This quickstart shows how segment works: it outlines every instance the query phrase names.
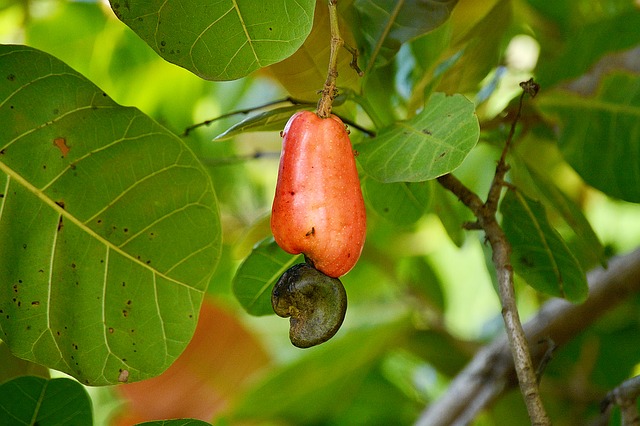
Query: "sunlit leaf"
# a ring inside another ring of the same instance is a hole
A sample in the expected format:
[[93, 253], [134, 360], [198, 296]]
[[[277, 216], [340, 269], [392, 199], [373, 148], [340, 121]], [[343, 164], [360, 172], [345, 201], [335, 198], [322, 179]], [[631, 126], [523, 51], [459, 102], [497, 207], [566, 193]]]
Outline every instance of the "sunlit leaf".
[[0, 46], [0, 70], [6, 81], [0, 88], [0, 238], [0, 304], [0, 336], [17, 356], [70, 374], [85, 383], [95, 385], [141, 380], [156, 375], [168, 367], [182, 351], [193, 334], [201, 301], [220, 254], [221, 234], [216, 198], [210, 179], [191, 151], [181, 140], [136, 109], [119, 106], [85, 78], [55, 58], [25, 46]]
[[403, 43], [407, 42], [436, 28], [447, 20], [458, 0], [410, 0], [406, 1], [390, 0], [354, 0], [354, 6], [357, 12], [358, 24], [355, 29], [366, 65], [367, 70], [387, 63], [398, 51]]
[[274, 131], [283, 130], [287, 122], [295, 112], [305, 108], [298, 105], [289, 106], [273, 109], [256, 114], [243, 120], [232, 126], [222, 133], [213, 139], [217, 141], [228, 139], [242, 133], [257, 131]]
[[426, 212], [431, 200], [431, 185], [427, 182], [419, 182], [415, 183], [409, 182], [382, 183], [365, 176], [361, 181], [365, 198], [369, 206], [382, 217], [399, 226], [408, 226], [413, 224], [419, 220]]
[[65, 378], [46, 379], [41, 377], [27, 376], [22, 376], [6, 382], [0, 386], [0, 424], [5, 425], [53, 425], [57, 424], [76, 425], [93, 425], [91, 402], [89, 396], [83, 386], [76, 381]]
[[210, 421], [217, 416], [253, 382], [254, 374], [269, 365], [269, 358], [256, 337], [252, 335], [235, 315], [218, 306], [210, 298], [205, 298], [195, 333], [187, 348], [169, 368], [159, 376], [140, 382], [118, 386], [116, 391], [125, 402], [117, 416], [117, 424], [122, 425], [157, 419], [197, 419]]
[[[316, 103], [320, 97], [319, 91], [323, 88], [327, 75], [330, 52], [331, 35], [327, 1], [317, 1], [316, 3], [313, 27], [309, 35], [300, 48], [292, 55], [280, 62], [271, 65], [268, 69], [293, 98]], [[348, 53], [346, 49], [341, 49], [338, 53], [337, 71], [339, 75], [337, 82], [339, 88], [355, 90], [359, 88], [360, 78], [355, 70], [351, 68], [352, 55]], [[349, 46], [355, 47], [355, 42], [351, 33], [352, 28], [346, 24], [342, 19], [344, 9], [349, 7], [350, 0], [340, 0], [338, 3], [340, 32], [341, 36]]]
[[253, 315], [269, 315], [274, 313], [271, 303], [271, 292], [275, 283], [288, 268], [301, 261], [301, 256], [293, 256], [283, 251], [272, 238], [268, 238], [257, 245], [252, 252], [240, 266], [233, 280], [233, 292], [240, 303], [247, 312]]
[[378, 136], [369, 142], [358, 145], [359, 161], [367, 174], [382, 182], [416, 182], [429, 180], [450, 172], [459, 166], [470, 151], [477, 143], [479, 136], [479, 125], [474, 110], [474, 105], [462, 95], [447, 96], [442, 93], [437, 93], [432, 96], [422, 112], [410, 120], [397, 123], [381, 131]]
[[[467, 15], [468, 22], [458, 22], [466, 19], [464, 18], [454, 19], [453, 32], [454, 42], [451, 50], [453, 56], [443, 65], [450, 66], [443, 74], [442, 79], [435, 89], [448, 93], [463, 93], [469, 91], [475, 91], [487, 74], [499, 64], [502, 48], [501, 44], [504, 35], [511, 25], [513, 4], [509, 1], [499, 0], [480, 21], [476, 22], [478, 9], [484, 9], [489, 2], [462, 2], [454, 12]], [[462, 39], [458, 39], [460, 27], [474, 23]]]
[[503, 218], [502, 225], [508, 240], [512, 247], [511, 261], [515, 272], [526, 280], [529, 285], [541, 292], [558, 297], [562, 297], [574, 302], [581, 302], [587, 297], [588, 288], [585, 274], [582, 270], [580, 265], [558, 233], [548, 222], [544, 208], [542, 204], [510, 189], [504, 196], [500, 208]]
[[626, 74], [614, 74], [604, 79], [600, 90], [597, 96], [588, 98], [561, 91], [545, 94], [539, 99], [538, 106], [542, 111], [559, 120], [561, 126], [559, 144], [562, 153], [571, 166], [577, 171], [588, 184], [614, 197], [633, 202], [640, 202], [640, 146], [637, 139], [640, 134], [640, 77]]
[[110, 0], [111, 6], [116, 16], [131, 28], [165, 60], [183, 67], [203, 78], [211, 80], [231, 80], [245, 76], [254, 71], [282, 60], [294, 53], [302, 44], [311, 30], [315, 0], [282, 0], [263, 2], [226, 0], [211, 2], [164, 0]]

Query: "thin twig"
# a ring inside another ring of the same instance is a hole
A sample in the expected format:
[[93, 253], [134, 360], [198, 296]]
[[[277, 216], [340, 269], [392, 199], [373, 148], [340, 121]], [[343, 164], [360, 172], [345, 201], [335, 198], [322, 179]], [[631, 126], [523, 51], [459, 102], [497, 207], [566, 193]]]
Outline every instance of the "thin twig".
[[502, 189], [505, 185], [504, 178], [509, 167], [506, 161], [506, 155], [512, 141], [517, 121], [520, 116], [525, 93], [531, 94], [531, 87], [536, 84], [531, 80], [522, 85], [523, 91], [516, 116], [513, 122], [485, 202], [451, 174], [439, 177], [438, 182], [453, 193], [470, 209], [477, 219], [477, 223], [484, 231], [487, 239], [491, 246], [493, 254], [492, 258], [496, 271], [503, 318], [511, 350], [520, 387], [532, 425], [551, 425], [550, 420], [545, 410], [540, 397], [536, 375], [536, 371], [533, 366], [528, 343], [525, 337], [516, 304], [513, 280], [513, 269], [510, 261], [511, 247], [503, 231], [496, 218], [497, 209]]
[[320, 118], [328, 118], [331, 114], [333, 100], [337, 95], [337, 87], [336, 83], [338, 75], [337, 65], [338, 61], [338, 51], [345, 44], [340, 34], [338, 21], [337, 4], [337, 0], [328, 0], [330, 27], [331, 34], [330, 55], [327, 77], [322, 91], [322, 95], [317, 107], [317, 113]]
[[187, 137], [194, 130], [200, 127], [207, 126], [219, 120], [237, 115], [245, 115], [266, 108], [283, 103], [290, 103], [293, 105], [312, 105], [311, 103], [295, 99], [291, 97], [272, 101], [256, 106], [249, 108], [232, 111], [202, 122], [194, 124], [186, 128], [181, 135], [183, 137]]
[[601, 411], [608, 414], [612, 405], [618, 405], [621, 411], [622, 423], [623, 426], [636, 426], [640, 425], [640, 415], [637, 406], [637, 401], [640, 396], [640, 376], [636, 376], [625, 381], [607, 394], [601, 404]]

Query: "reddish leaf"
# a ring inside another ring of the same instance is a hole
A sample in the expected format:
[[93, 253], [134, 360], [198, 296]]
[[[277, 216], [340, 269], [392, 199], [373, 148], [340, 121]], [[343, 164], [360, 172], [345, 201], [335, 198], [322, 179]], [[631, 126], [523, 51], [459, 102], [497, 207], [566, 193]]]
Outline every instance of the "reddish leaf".
[[269, 357], [257, 341], [239, 322], [233, 315], [205, 299], [194, 336], [184, 352], [169, 369], [159, 376], [148, 380], [120, 386], [118, 390], [127, 402], [126, 407], [114, 424], [121, 426], [152, 420], [180, 418], [192, 418], [210, 421], [230, 403], [244, 388], [251, 376], [270, 362]]

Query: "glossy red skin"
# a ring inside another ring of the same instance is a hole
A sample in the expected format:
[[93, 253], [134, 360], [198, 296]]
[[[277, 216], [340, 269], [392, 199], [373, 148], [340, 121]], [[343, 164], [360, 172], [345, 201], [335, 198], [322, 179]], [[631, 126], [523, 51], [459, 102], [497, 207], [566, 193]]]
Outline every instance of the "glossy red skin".
[[304, 253], [316, 268], [330, 277], [338, 278], [350, 271], [359, 259], [365, 241], [366, 227], [366, 212], [352, 148], [346, 127], [338, 117], [334, 116], [324, 119], [309, 111], [303, 111], [292, 115], [283, 132], [283, 144], [275, 196], [272, 209], [271, 228], [277, 244], [288, 253], [295, 254]]

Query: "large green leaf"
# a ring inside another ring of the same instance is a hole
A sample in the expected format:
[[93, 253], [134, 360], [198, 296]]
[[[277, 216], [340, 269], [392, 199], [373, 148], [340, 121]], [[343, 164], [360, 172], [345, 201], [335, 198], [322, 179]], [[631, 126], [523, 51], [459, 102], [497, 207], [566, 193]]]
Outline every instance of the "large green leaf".
[[102, 91], [65, 64], [46, 54], [26, 46], [0, 46], [0, 73], [4, 81], [0, 89], [0, 229], [0, 336], [17, 356], [73, 375], [84, 383], [96, 385], [139, 380], [159, 374], [182, 352], [194, 331], [202, 298], [220, 254], [221, 234], [216, 198], [210, 179], [191, 151], [182, 141], [136, 109], [118, 106]]
[[248, 313], [257, 316], [274, 314], [271, 302], [271, 291], [276, 282], [285, 271], [295, 264], [300, 262], [300, 256], [293, 256], [283, 251], [275, 242], [271, 236], [259, 243], [240, 266], [233, 280], [233, 292], [240, 303]]
[[450, 172], [459, 166], [479, 139], [479, 126], [473, 103], [461, 95], [448, 96], [443, 93], [437, 93], [432, 96], [422, 112], [410, 120], [396, 123], [382, 130], [378, 136], [369, 142], [358, 145], [359, 160], [365, 172], [375, 179], [384, 182], [416, 182], [429, 180]]
[[355, 0], [354, 5], [358, 19], [358, 24], [354, 26], [356, 36], [359, 40], [367, 66], [368, 71], [374, 66], [384, 65], [398, 52], [402, 44], [428, 32], [443, 24], [449, 17], [458, 0]]
[[585, 274], [580, 265], [556, 230], [548, 222], [544, 208], [540, 202], [531, 199], [514, 190], [509, 189], [503, 199], [500, 208], [503, 218], [502, 225], [508, 240], [512, 247], [512, 253], [511, 260], [514, 271], [526, 280], [529, 285], [541, 292], [558, 297], [562, 297], [574, 302], [581, 302], [588, 296], [588, 287]]
[[187, 69], [203, 78], [211, 80], [231, 80], [245, 76], [254, 71], [285, 59], [298, 50], [312, 29], [315, 0], [275, 0], [271, 1], [229, 0], [203, 2], [195, 0], [178, 1], [174, 0], [109, 0], [116, 16], [132, 29], [164, 59]]
[[65, 378], [48, 379], [31, 376], [22, 376], [0, 385], [0, 426], [27, 425], [93, 425], [91, 402], [89, 396], [83, 386], [76, 381]]
[[613, 74], [605, 79], [597, 96], [590, 98], [583, 97], [562, 91], [557, 91], [541, 96], [537, 105], [542, 111], [559, 119], [561, 126], [559, 140], [559, 146], [565, 158], [587, 183], [611, 196], [634, 202], [640, 202], [640, 145], [638, 141], [640, 133], [640, 76], [624, 74]]

